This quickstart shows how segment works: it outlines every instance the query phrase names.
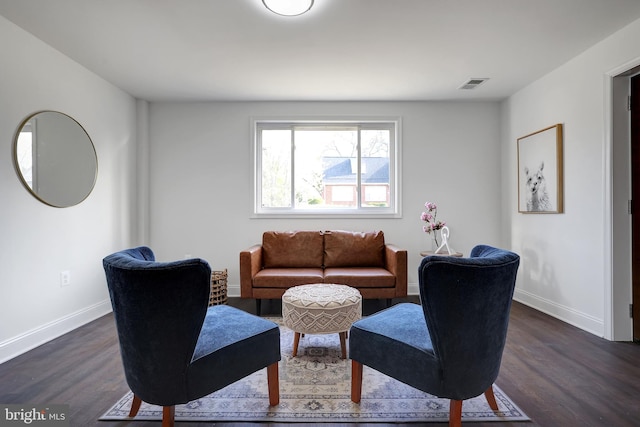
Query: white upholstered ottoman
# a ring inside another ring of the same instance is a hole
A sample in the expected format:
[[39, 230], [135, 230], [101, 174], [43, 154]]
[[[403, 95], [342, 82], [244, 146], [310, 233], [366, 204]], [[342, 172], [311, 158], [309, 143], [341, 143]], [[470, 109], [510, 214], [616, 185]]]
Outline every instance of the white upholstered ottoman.
[[346, 343], [347, 333], [353, 322], [360, 319], [362, 311], [361, 304], [362, 298], [360, 292], [356, 289], [345, 285], [331, 284], [311, 284], [297, 286], [287, 289], [282, 297], [283, 324], [295, 332], [293, 348], [293, 356], [296, 356], [301, 334], [323, 334], [338, 333], [340, 338], [342, 358], [346, 360]]

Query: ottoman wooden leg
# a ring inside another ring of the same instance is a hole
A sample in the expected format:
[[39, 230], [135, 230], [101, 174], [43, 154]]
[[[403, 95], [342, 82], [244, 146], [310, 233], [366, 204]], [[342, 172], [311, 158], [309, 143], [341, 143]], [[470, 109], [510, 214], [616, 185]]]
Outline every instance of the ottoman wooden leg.
[[300, 339], [300, 335], [302, 335], [298, 332], [295, 332], [294, 337], [293, 350], [292, 355], [294, 358], [297, 354], [298, 347]]
[[341, 357], [342, 359], [346, 359], [347, 355], [346, 354], [346, 339], [347, 333], [346, 331], [344, 332], [340, 332], [339, 334], [340, 338], [341, 352]]

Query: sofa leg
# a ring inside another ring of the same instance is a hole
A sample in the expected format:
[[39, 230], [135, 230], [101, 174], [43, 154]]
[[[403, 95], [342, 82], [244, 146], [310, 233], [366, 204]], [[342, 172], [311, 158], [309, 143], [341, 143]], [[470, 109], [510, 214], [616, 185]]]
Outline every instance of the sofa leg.
[[261, 313], [261, 299], [256, 299], [256, 313], [259, 317]]
[[392, 306], [392, 299], [390, 298], [388, 299], [386, 299], [386, 307], [388, 308]]

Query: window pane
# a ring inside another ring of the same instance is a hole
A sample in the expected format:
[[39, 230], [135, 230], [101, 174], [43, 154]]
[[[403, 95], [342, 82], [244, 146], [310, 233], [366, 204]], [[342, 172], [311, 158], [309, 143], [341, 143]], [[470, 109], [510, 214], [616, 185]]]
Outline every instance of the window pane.
[[368, 203], [373, 204], [379, 203], [385, 206], [388, 202], [388, 186], [378, 186], [364, 185], [364, 191], [365, 195], [364, 202]]
[[333, 204], [338, 205], [342, 204], [347, 205], [355, 205], [355, 186], [339, 185], [334, 185], [329, 188], [329, 197], [332, 201]]
[[362, 202], [362, 207], [386, 207], [390, 206], [390, 194], [389, 190], [390, 182], [390, 159], [389, 155], [390, 149], [390, 131], [386, 129], [382, 130], [368, 130], [361, 130], [362, 160], [362, 172], [361, 181], [364, 188]]
[[[357, 208], [357, 200], [355, 196], [347, 197], [346, 194], [355, 194], [357, 182], [357, 160], [354, 167], [352, 160], [357, 154], [357, 129], [350, 128], [346, 129], [334, 129], [326, 130], [306, 129], [295, 130], [295, 160], [296, 176], [295, 180], [296, 208]], [[336, 186], [345, 186], [338, 200], [335, 198], [332, 189]]]
[[262, 138], [261, 181], [262, 185], [261, 190], [261, 195], [262, 207], [275, 208], [287, 208], [291, 207], [291, 130], [263, 130], [261, 134]]

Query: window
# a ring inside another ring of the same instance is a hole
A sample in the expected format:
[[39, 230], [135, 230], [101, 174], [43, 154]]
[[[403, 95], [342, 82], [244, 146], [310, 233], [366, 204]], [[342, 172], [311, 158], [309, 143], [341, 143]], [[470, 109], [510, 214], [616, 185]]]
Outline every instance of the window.
[[254, 151], [255, 175], [254, 183], [255, 211], [256, 216], [269, 215], [367, 215], [398, 216], [398, 151], [399, 119], [389, 120], [325, 121], [295, 121], [257, 120], [253, 122], [255, 132]]

